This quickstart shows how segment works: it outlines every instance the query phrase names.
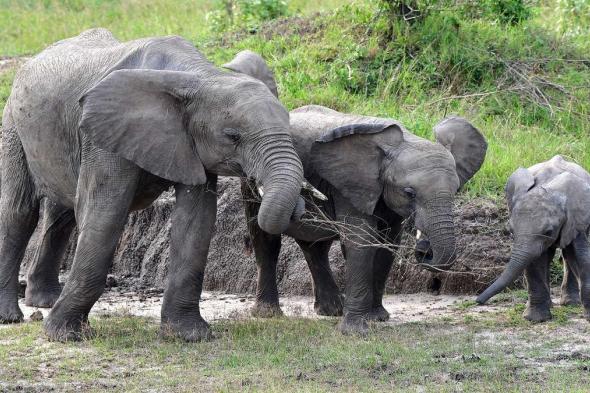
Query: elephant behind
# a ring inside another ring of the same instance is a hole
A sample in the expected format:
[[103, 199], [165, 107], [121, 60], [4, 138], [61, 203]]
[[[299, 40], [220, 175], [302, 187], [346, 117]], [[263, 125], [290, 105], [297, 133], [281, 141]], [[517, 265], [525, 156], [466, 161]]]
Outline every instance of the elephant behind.
[[588, 232], [590, 228], [590, 174], [580, 166], [557, 155], [548, 161], [537, 164], [527, 169], [519, 168], [510, 177], [506, 185], [506, 198], [510, 214], [509, 227], [514, 237], [510, 260], [501, 276], [476, 299], [482, 305], [513, 282], [524, 272], [526, 279], [529, 295], [527, 306], [524, 312], [524, 317], [529, 320], [539, 322], [551, 319], [551, 304], [549, 274], [550, 266], [557, 248], [562, 249], [564, 273], [561, 289], [561, 304], [583, 304], [585, 317], [590, 320], [590, 250], [588, 242]]
[[88, 313], [102, 292], [108, 268], [129, 211], [146, 207], [165, 189], [175, 186], [176, 202], [172, 216], [171, 261], [162, 309], [162, 333], [175, 335], [191, 342], [210, 337], [210, 328], [200, 315], [199, 300], [207, 254], [216, 214], [216, 181], [218, 175], [251, 177], [267, 189], [258, 220], [269, 233], [281, 233], [289, 224], [298, 199], [302, 180], [302, 166], [291, 141], [287, 111], [263, 83], [246, 75], [221, 71], [204, 58], [189, 42], [179, 37], [156, 37], [121, 43], [105, 29], [94, 29], [54, 44], [27, 62], [17, 74], [3, 116], [2, 173], [2, 193], [0, 201], [0, 323], [20, 322], [23, 316], [17, 300], [19, 266], [27, 243], [37, 223], [40, 199], [48, 198], [65, 212], [74, 211], [79, 231], [76, 254], [67, 283], [44, 324], [45, 333], [54, 340], [76, 340], [89, 333]]

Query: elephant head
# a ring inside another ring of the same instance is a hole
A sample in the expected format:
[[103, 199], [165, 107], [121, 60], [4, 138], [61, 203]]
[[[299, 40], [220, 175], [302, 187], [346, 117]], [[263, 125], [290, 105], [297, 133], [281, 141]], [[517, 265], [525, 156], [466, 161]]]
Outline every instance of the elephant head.
[[479, 168], [484, 160], [487, 144], [480, 132], [463, 118], [454, 117], [445, 120], [435, 127], [435, 133], [438, 143], [434, 143], [410, 134], [400, 124], [382, 119], [369, 118], [363, 123], [346, 124], [324, 134], [322, 138], [314, 143], [311, 154], [315, 171], [341, 192], [357, 209], [366, 214], [373, 214], [377, 202], [382, 198], [388, 207], [404, 218], [415, 218], [415, 227], [428, 236], [432, 249], [432, 258], [421, 261], [424, 267], [434, 270], [447, 269], [453, 264], [456, 256], [456, 241], [453, 218], [453, 203], [455, 193]]
[[199, 74], [193, 72], [138, 69], [119, 70], [111, 73], [83, 95], [80, 101], [83, 110], [80, 126], [84, 136], [98, 147], [126, 158], [152, 174], [175, 183], [197, 185], [206, 183], [206, 172], [221, 175], [253, 177], [266, 190], [258, 216], [258, 224], [268, 233], [280, 233], [286, 229], [298, 199], [303, 178], [302, 164], [294, 149], [289, 131], [289, 114], [264, 84], [250, 76], [220, 71], [207, 65]]
[[543, 172], [537, 177], [529, 169], [519, 168], [510, 177], [506, 186], [506, 197], [510, 213], [508, 226], [514, 237], [510, 260], [499, 278], [493, 283], [475, 300], [482, 305], [517, 279], [530, 264], [540, 259], [540, 255], [552, 247], [563, 248], [570, 244], [580, 233], [587, 233], [590, 223], [590, 183], [570, 172], [564, 172], [554, 177], [542, 185], [536, 185], [537, 181], [543, 178]]

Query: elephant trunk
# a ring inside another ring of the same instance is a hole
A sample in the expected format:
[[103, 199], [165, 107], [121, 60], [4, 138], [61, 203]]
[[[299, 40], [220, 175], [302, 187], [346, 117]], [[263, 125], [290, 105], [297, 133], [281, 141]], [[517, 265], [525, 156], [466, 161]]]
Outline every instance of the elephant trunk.
[[425, 231], [429, 239], [432, 252], [432, 260], [424, 264], [426, 269], [437, 271], [449, 269], [454, 263], [456, 258], [456, 239], [453, 215], [453, 199], [451, 194], [434, 197], [426, 203], [424, 214]]
[[476, 303], [483, 304], [491, 298], [503, 290], [520, 276], [532, 260], [528, 253], [522, 251], [518, 248], [515, 247], [512, 252], [511, 259], [498, 279], [493, 283], [481, 294], [476, 299]]
[[262, 200], [258, 215], [258, 223], [262, 230], [271, 234], [279, 234], [285, 231], [288, 226], [296, 208], [303, 180], [303, 169], [299, 158], [292, 144], [290, 135], [286, 134], [268, 139], [262, 145], [259, 157], [263, 157], [259, 167], [257, 179], [259, 183], [264, 189]]

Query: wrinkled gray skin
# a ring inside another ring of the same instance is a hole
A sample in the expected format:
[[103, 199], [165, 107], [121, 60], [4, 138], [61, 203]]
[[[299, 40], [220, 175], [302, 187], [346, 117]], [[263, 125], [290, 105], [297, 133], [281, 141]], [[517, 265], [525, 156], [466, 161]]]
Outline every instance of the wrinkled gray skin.
[[[455, 258], [455, 236], [452, 211], [454, 194], [480, 167], [484, 159], [487, 145], [482, 135], [464, 119], [454, 118], [446, 119], [434, 128], [438, 143], [431, 142], [407, 132], [400, 124], [388, 119], [343, 114], [321, 106], [305, 106], [291, 112], [291, 132], [295, 146], [304, 166], [306, 180], [328, 197], [327, 201], [315, 200], [306, 208], [313, 211], [316, 204], [328, 218], [356, 226], [356, 230], [341, 241], [346, 261], [346, 293], [344, 305], [344, 318], [340, 326], [341, 331], [365, 333], [367, 329], [366, 319], [386, 320], [389, 316], [382, 303], [385, 282], [393, 260], [392, 253], [384, 249], [359, 246], [368, 242], [363, 237], [362, 230], [379, 231], [394, 245], [399, 244], [402, 221], [415, 216], [415, 226], [428, 236], [432, 245], [432, 257], [419, 261], [433, 270], [450, 268]], [[331, 244], [337, 237], [333, 231], [310, 223], [293, 223], [285, 233], [293, 237], [302, 248], [313, 277], [316, 311], [321, 314], [336, 315], [342, 313], [342, 301], [329, 267], [328, 254]], [[258, 268], [257, 302], [253, 311], [255, 315], [264, 316], [280, 314], [276, 281], [276, 265], [280, 248], [280, 236], [266, 233], [257, 226], [255, 218], [258, 207], [256, 203], [246, 203], [246, 213], [252, 245], [255, 251]], [[256, 60], [257, 67], [237, 70], [255, 75], [272, 75], [264, 63]], [[256, 197], [253, 185], [243, 182], [244, 201], [254, 201]], [[313, 197], [311, 193], [304, 192], [305, 199], [311, 201]]]
[[[43, 201], [43, 215], [40, 230], [39, 243], [27, 272], [27, 285], [25, 293], [25, 302], [27, 306], [46, 308], [52, 307], [61, 294], [61, 285], [59, 281], [59, 272], [62, 260], [68, 245], [68, 239], [75, 226], [74, 210], [55, 203], [46, 198]], [[224, 64], [224, 68], [251, 76], [265, 83], [275, 97], [279, 97], [274, 77], [261, 56], [251, 51], [246, 50], [238, 53], [230, 63]], [[304, 204], [300, 198], [292, 219], [296, 220], [303, 214]]]
[[248, 175], [265, 187], [266, 193], [258, 219], [261, 226], [271, 233], [280, 233], [288, 226], [299, 195], [302, 178], [302, 168], [288, 133], [288, 113], [263, 83], [248, 76], [220, 70], [207, 61], [190, 43], [179, 37], [152, 38], [120, 43], [105, 29], [94, 29], [55, 44], [26, 63], [17, 75], [3, 116], [2, 191], [0, 206], [0, 322], [19, 322], [23, 317], [17, 302], [19, 265], [29, 238], [37, 223], [40, 199], [47, 198], [57, 204], [51, 214], [57, 221], [46, 225], [71, 225], [71, 217], [59, 218], [74, 209], [79, 232], [76, 253], [68, 281], [44, 324], [45, 333], [54, 340], [76, 340], [89, 333], [87, 315], [103, 290], [106, 274], [129, 211], [146, 207], [172, 184], [176, 189], [176, 204], [172, 214], [171, 261], [162, 309], [162, 332], [193, 341], [210, 337], [209, 325], [200, 317], [199, 302], [207, 253], [215, 222], [217, 175]]
[[564, 273], [561, 297], [561, 304], [583, 304], [585, 317], [590, 320], [590, 251], [588, 243], [588, 230], [590, 226], [590, 174], [577, 164], [565, 160], [560, 156], [555, 156], [551, 160], [537, 164], [527, 169], [519, 168], [510, 177], [506, 186], [506, 197], [510, 213], [509, 226], [514, 238], [510, 260], [501, 276], [477, 298], [477, 302], [482, 304], [507, 287], [524, 272], [528, 287], [529, 297], [524, 316], [528, 320], [540, 322], [551, 318], [551, 307], [549, 275], [550, 265], [557, 248], [561, 248], [564, 260]]

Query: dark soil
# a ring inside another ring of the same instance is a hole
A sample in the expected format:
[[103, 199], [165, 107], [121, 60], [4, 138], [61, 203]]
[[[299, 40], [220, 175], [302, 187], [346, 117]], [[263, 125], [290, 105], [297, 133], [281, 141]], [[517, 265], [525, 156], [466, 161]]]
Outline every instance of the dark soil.
[[[509, 237], [503, 230], [507, 217], [505, 207], [487, 199], [479, 198], [468, 200], [459, 198], [456, 217], [459, 239], [460, 255], [453, 272], [434, 274], [414, 265], [413, 250], [414, 241], [410, 235], [404, 235], [403, 246], [396, 258], [387, 286], [388, 293], [409, 293], [429, 291], [437, 293], [472, 294], [483, 290], [499, 273], [509, 256]], [[131, 214], [115, 256], [111, 280], [122, 286], [129, 286], [139, 289], [161, 290], [164, 286], [169, 258], [170, 216], [174, 202], [173, 194], [166, 193], [149, 208]], [[253, 256], [247, 250], [246, 243], [247, 235], [238, 179], [220, 179], [219, 187], [218, 216], [215, 235], [211, 244], [205, 279], [205, 290], [218, 290], [235, 293], [253, 293], [256, 285], [256, 268]], [[292, 239], [284, 237], [278, 268], [279, 289], [283, 294], [312, 295], [311, 277], [302, 253]], [[342, 285], [344, 277], [344, 263], [338, 242], [335, 242], [330, 252], [331, 265], [338, 283]], [[36, 241], [34, 236], [27, 251], [22, 273], [32, 256]], [[73, 240], [64, 265], [64, 273], [71, 263], [74, 246]]]

